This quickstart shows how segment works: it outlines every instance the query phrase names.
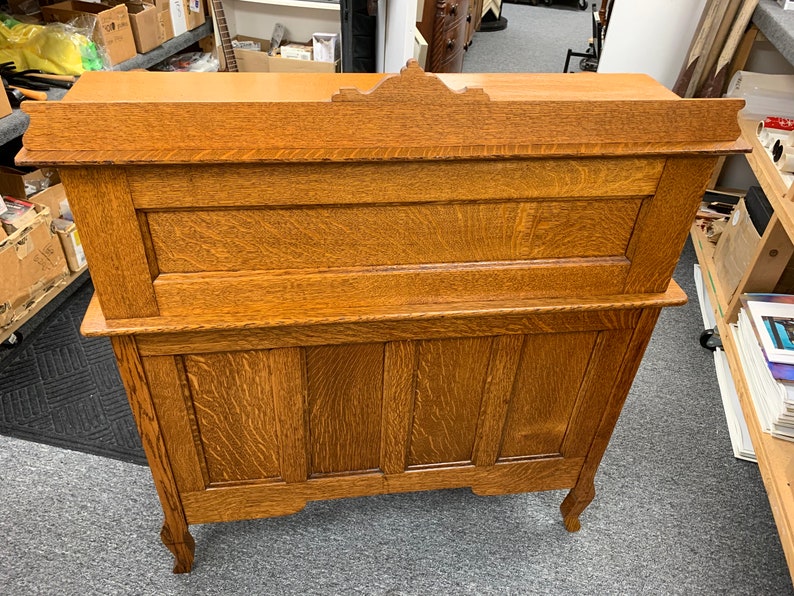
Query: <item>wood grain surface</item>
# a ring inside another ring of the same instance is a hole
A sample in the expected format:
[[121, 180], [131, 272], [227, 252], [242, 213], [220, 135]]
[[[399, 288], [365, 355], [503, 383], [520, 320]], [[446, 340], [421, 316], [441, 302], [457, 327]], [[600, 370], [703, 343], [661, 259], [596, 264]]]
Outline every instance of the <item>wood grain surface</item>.
[[62, 168], [59, 173], [68, 193], [71, 210], [80, 222], [81, 240], [87, 259], [91, 264], [91, 275], [96, 285], [105, 315], [111, 318], [127, 318], [153, 316], [159, 314], [151, 282], [151, 275], [136, 214], [123, 170], [116, 168], [93, 170]]
[[384, 346], [382, 413], [380, 455], [380, 469], [386, 474], [397, 474], [405, 471], [407, 465], [416, 389], [415, 385], [417, 362], [417, 341], [391, 341]]
[[528, 335], [524, 342], [513, 391], [513, 397], [510, 403], [499, 458], [507, 458], [559, 454], [579, 388], [587, 367], [596, 337], [594, 332], [581, 333]]
[[310, 471], [312, 475], [378, 469], [380, 460], [381, 413], [384, 349], [382, 344], [355, 344], [306, 348], [307, 403], [310, 433], [311, 465]]
[[412, 470], [393, 476], [376, 473], [323, 477], [298, 484], [291, 484], [268, 482], [250, 483], [238, 486], [218, 487], [196, 493], [187, 493], [183, 495], [187, 517], [190, 523], [202, 523], [287, 515], [300, 511], [309, 500], [323, 500], [392, 493], [471, 487], [474, 494], [493, 495], [543, 490], [553, 490], [569, 488], [574, 485], [582, 465], [583, 459], [548, 458], [530, 461], [503, 463], [488, 467], [465, 465]]
[[640, 204], [640, 199], [592, 201], [504, 202], [395, 206], [232, 210], [151, 212], [147, 218], [158, 269], [161, 273], [215, 271], [303, 269], [411, 264], [521, 260], [553, 258], [615, 256], [625, 253]]
[[[645, 196], [654, 194], [665, 160], [659, 157], [638, 158], [632, 157], [560, 159], [548, 160], [536, 159], [406, 161], [335, 163], [288, 163], [236, 164], [232, 171], [225, 165], [208, 164], [203, 167], [150, 165], [125, 168], [136, 209], [157, 210], [216, 208], [245, 208], [265, 206], [287, 206], [457, 202], [468, 201], [499, 201], [579, 197], [589, 199], [608, 197]], [[481, 184], [484, 177], [498, 178], [499, 185]], [[235, 190], [219, 193], [218, 188]]]
[[187, 355], [184, 359], [204, 455], [209, 473], [210, 483], [275, 478], [280, 477], [279, 446], [266, 351], [246, 351], [246, 352]]
[[416, 377], [416, 392], [408, 462], [411, 466], [452, 462], [471, 462], [477, 422], [491, 349], [492, 338], [467, 338], [460, 339], [420, 341]]
[[437, 302], [476, 302], [489, 300], [518, 300], [536, 298], [615, 295], [624, 287], [630, 264], [622, 256], [594, 259], [550, 259], [546, 260], [403, 266], [276, 272], [209, 272], [197, 274], [163, 274], [153, 283], [161, 315], [187, 318], [205, 313], [224, 315], [263, 317], [286, 308], [297, 311], [323, 310], [334, 304], [353, 309], [376, 306], [422, 305]]

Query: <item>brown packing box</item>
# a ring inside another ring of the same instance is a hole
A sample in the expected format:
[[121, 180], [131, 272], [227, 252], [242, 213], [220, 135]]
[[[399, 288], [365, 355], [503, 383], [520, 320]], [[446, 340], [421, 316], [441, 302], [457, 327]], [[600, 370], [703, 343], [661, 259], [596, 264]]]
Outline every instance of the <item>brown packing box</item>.
[[7, 96], [4, 92], [0, 96], [0, 118], [10, 115], [13, 111]]
[[169, 0], [150, 0], [156, 8], [158, 12], [158, 23], [160, 31], [159, 30], [158, 36], [161, 44], [171, 39], [175, 36], [172, 20]]
[[[196, 28], [205, 22], [205, 5], [204, 0], [171, 0], [169, 4], [173, 28], [173, 32], [175, 36]], [[191, 3], [194, 9], [198, 4], [198, 10], [191, 10]]]
[[234, 52], [239, 72], [308, 72], [312, 73], [337, 72], [339, 67], [339, 60], [335, 63], [319, 62], [311, 60], [300, 60], [286, 59], [279, 56], [268, 56], [267, 52], [270, 46], [270, 41], [242, 35], [238, 35], [235, 39], [245, 41], [255, 41], [261, 44], [261, 51], [236, 48]]
[[148, 4], [140, 2], [125, 2], [128, 10], [133, 35], [135, 42], [136, 48], [139, 53], [146, 53], [157, 47], [162, 43], [161, 39], [160, 12], [153, 4]]
[[68, 202], [63, 184], [58, 183], [53, 185], [46, 189], [36, 194], [29, 199], [30, 201], [47, 207], [53, 219], [61, 217], [68, 208]]
[[59, 237], [69, 268], [72, 272], [76, 272], [86, 265], [86, 259], [84, 251], [76, 225], [70, 221], [62, 219], [52, 219], [52, 229]]
[[7, 238], [0, 240], [0, 328], [6, 326], [24, 315], [28, 308], [53, 287], [60, 284], [67, 278], [69, 271], [60, 240], [50, 229], [51, 219], [49, 211], [45, 206], [37, 205], [38, 214], [31, 226], [11, 234]]
[[135, 56], [137, 52], [126, 5], [109, 6], [105, 4], [94, 3], [77, 0], [68, 0], [49, 6], [42, 6], [42, 13], [45, 22], [56, 22], [69, 23], [77, 18], [78, 24], [89, 15], [93, 15], [97, 18], [93, 36], [94, 41], [105, 50], [110, 65], [116, 65]]
[[740, 199], [733, 211], [727, 226], [722, 233], [716, 246], [713, 258], [717, 277], [721, 282], [725, 294], [724, 298], [727, 303], [735, 292], [745, 272], [748, 268], [761, 238], [749, 216], [744, 199]]
[[32, 195], [46, 187], [61, 182], [56, 169], [47, 168], [41, 169], [30, 172], [26, 172], [9, 167], [0, 166], [0, 194], [17, 198], [23, 199]]

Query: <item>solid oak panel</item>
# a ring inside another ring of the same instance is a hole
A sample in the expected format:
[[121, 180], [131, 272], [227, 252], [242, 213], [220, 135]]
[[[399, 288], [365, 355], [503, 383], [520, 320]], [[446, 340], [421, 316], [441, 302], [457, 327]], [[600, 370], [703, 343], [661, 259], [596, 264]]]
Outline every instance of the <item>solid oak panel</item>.
[[281, 314], [282, 309], [309, 311], [333, 304], [346, 309], [355, 309], [378, 305], [417, 305], [435, 302], [514, 300], [545, 297], [566, 297], [585, 293], [591, 296], [617, 294], [623, 286], [629, 269], [629, 262], [621, 256], [595, 259], [548, 260], [528, 262], [486, 263], [346, 269], [297, 272], [163, 274], [153, 283], [161, 315], [187, 317], [210, 312], [217, 315], [258, 316]]
[[380, 468], [385, 474], [398, 474], [406, 469], [415, 395], [415, 378], [418, 341], [395, 341], [386, 343], [384, 348], [383, 381]]
[[59, 172], [68, 194], [71, 209], [80, 222], [80, 238], [91, 269], [91, 276], [102, 304], [103, 311], [109, 318], [125, 318], [154, 316], [159, 314], [152, 286], [152, 278], [144, 247], [144, 241], [133, 205], [124, 170], [115, 166], [92, 170], [62, 168]]
[[582, 379], [585, 373], [596, 337], [595, 332], [581, 333], [529, 335], [524, 342], [506, 422], [499, 458], [539, 455], [557, 454], [561, 452], [561, 447]]
[[375, 469], [379, 466], [380, 452], [381, 403], [383, 378], [383, 344], [358, 344], [352, 345], [313, 347], [306, 350], [307, 405], [310, 432], [311, 474], [322, 474]]
[[553, 258], [615, 256], [624, 254], [639, 210], [640, 199], [629, 200], [520, 202], [395, 206], [193, 211], [153, 212], [148, 215], [148, 227], [156, 256], [156, 263], [160, 273], [215, 271], [301, 269], [409, 264], [521, 260]]
[[268, 370], [267, 354], [263, 351], [187, 355], [184, 359], [203, 448], [211, 483], [279, 477], [279, 447], [271, 389], [268, 376], [261, 373]]
[[412, 466], [450, 462], [463, 462], [471, 460], [477, 420], [490, 353], [492, 338], [471, 338], [419, 342], [419, 350], [416, 375], [414, 412], [408, 462]]
[[307, 387], [305, 357], [305, 351], [301, 348], [294, 347], [271, 350], [269, 354], [269, 363], [277, 430], [279, 439], [281, 477], [288, 482], [301, 482], [306, 480], [309, 475], [308, 421], [307, 408]]
[[[653, 195], [666, 160], [659, 157], [584, 158], [541, 160], [484, 160], [377, 163], [289, 163], [239, 164], [231, 172], [227, 166], [208, 164], [198, 169], [188, 166], [125, 167], [136, 209], [167, 210], [189, 207], [194, 208], [411, 203], [478, 201], [499, 201], [569, 197], [596, 198]], [[482, 185], [483, 177], [500, 177], [499, 185]], [[222, 187], [233, 188], [235, 192], [216, 192]], [[299, 183], [302, 192], [294, 192]]]

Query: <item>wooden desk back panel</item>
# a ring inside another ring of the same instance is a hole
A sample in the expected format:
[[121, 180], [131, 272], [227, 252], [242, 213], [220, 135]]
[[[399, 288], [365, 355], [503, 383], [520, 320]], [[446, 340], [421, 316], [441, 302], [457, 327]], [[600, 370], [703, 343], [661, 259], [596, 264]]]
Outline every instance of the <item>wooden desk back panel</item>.
[[[445, 81], [484, 87], [456, 93], [413, 66], [367, 93], [344, 89], [328, 100], [331, 90], [378, 79], [346, 75], [308, 79], [261, 75], [212, 78], [227, 82], [234, 98], [221, 97], [205, 77], [168, 78], [152, 73], [87, 75], [60, 105], [27, 106], [32, 121], [19, 162], [59, 165], [98, 291], [84, 322], [85, 333], [111, 336], [163, 508], [163, 541], [176, 557], [175, 572], [191, 569], [194, 547], [188, 524], [294, 513], [311, 500], [466, 486], [480, 494], [571, 488], [561, 507], [566, 528], [577, 530], [579, 516], [594, 496], [594, 476], [661, 308], [686, 299], [670, 278], [717, 155], [739, 150], [735, 100], [682, 101], [643, 77], [591, 77], [503, 75], [446, 75]], [[115, 120], [114, 133], [95, 125], [98, 113]], [[156, 80], [162, 87], [137, 93]], [[226, 107], [224, 120], [212, 116]]]

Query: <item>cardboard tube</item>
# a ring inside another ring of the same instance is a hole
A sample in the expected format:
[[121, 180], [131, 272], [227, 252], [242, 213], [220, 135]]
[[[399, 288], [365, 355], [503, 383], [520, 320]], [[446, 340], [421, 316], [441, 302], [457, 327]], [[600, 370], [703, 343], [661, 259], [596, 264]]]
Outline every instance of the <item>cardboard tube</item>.
[[778, 168], [781, 172], [794, 173], [794, 148], [787, 148], [783, 153], [781, 157], [776, 164]]

